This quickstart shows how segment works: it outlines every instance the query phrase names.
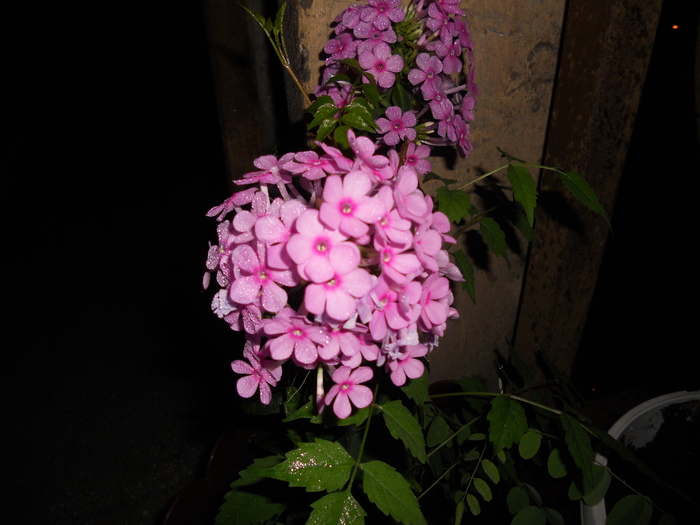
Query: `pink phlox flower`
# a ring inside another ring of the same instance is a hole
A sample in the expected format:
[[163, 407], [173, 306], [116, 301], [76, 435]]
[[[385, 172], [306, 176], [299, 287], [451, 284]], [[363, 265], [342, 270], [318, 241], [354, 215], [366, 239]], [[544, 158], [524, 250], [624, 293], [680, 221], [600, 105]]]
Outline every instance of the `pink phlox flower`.
[[383, 140], [386, 145], [393, 146], [404, 140], [413, 141], [416, 137], [416, 131], [414, 128], [417, 123], [415, 114], [411, 111], [403, 112], [400, 107], [395, 106], [391, 106], [385, 110], [385, 117], [377, 118], [376, 123], [379, 129], [379, 133], [383, 134]]
[[351, 5], [340, 13], [340, 14], [336, 19], [337, 24], [334, 30], [336, 34], [348, 29], [354, 29], [360, 21], [360, 11], [366, 7], [358, 4], [357, 4], [355, 5]]
[[438, 335], [442, 335], [442, 331], [441, 326], [444, 325], [450, 313], [450, 305], [453, 298], [448, 279], [440, 276], [436, 273], [430, 275], [422, 285], [422, 292], [420, 300], [421, 310], [419, 320], [423, 330], [427, 332], [438, 331]]
[[206, 216], [212, 217], [218, 214], [217, 221], [222, 221], [224, 217], [238, 206], [242, 206], [251, 202], [253, 197], [260, 189], [256, 187], [252, 187], [235, 193], [232, 195], [225, 201], [221, 204], [212, 208], [207, 212]]
[[435, 98], [429, 104], [433, 118], [438, 122], [437, 132], [439, 136], [448, 138], [453, 143], [457, 141], [457, 136], [455, 126], [455, 116], [454, 107], [448, 98], [441, 99]]
[[385, 185], [380, 188], [376, 196], [383, 204], [385, 211], [384, 215], [375, 223], [375, 232], [389, 241], [399, 244], [410, 244], [412, 240], [411, 225], [411, 221], [402, 218], [395, 206], [393, 191], [389, 185]]
[[388, 157], [381, 155], [375, 155], [376, 146], [372, 140], [364, 136], [356, 136], [353, 130], [348, 130], [348, 138], [349, 144], [356, 158], [354, 163], [353, 170], [360, 170], [366, 172], [371, 176], [373, 181], [391, 180], [395, 175], [396, 171], [391, 165]]
[[367, 0], [367, 6], [360, 11], [360, 19], [364, 22], [371, 22], [375, 29], [384, 30], [390, 27], [392, 22], [397, 23], [402, 21], [405, 15], [404, 11], [399, 0]]
[[270, 386], [276, 386], [279, 378], [268, 368], [263, 360], [251, 350], [247, 349], [242, 352], [247, 361], [237, 360], [231, 363], [232, 370], [236, 373], [245, 375], [237, 380], [237, 390], [239, 395], [244, 398], [250, 398], [259, 390], [260, 399], [263, 404], [268, 405], [271, 401], [272, 395]]
[[387, 241], [379, 236], [375, 236], [373, 244], [378, 253], [378, 262], [381, 269], [381, 275], [390, 281], [398, 285], [402, 285], [412, 279], [423, 270], [422, 266], [416, 254], [412, 252], [408, 253], [405, 251], [412, 246], [408, 245], [398, 245]]
[[466, 12], [460, 7], [460, 0], [434, 0], [436, 5], [437, 5], [446, 13], [462, 17], [466, 16]]
[[323, 156], [319, 156], [317, 152], [313, 151], [305, 151], [294, 154], [294, 160], [287, 163], [282, 167], [292, 173], [298, 174], [309, 180], [317, 180], [325, 177], [329, 173], [340, 173], [328, 157]]
[[458, 39], [454, 39], [447, 33], [443, 33], [440, 40], [436, 41], [433, 46], [436, 53], [442, 60], [444, 73], [449, 75], [459, 73], [462, 71], [463, 65], [461, 58], [462, 52], [460, 41]]
[[344, 32], [339, 34], [334, 38], [330, 39], [326, 44], [324, 48], [324, 52], [331, 56], [332, 59], [336, 61], [355, 58], [358, 46], [360, 42], [349, 33]]
[[395, 79], [395, 74], [400, 72], [403, 67], [403, 58], [399, 55], [392, 55], [390, 46], [384, 42], [378, 42], [371, 51], [366, 51], [359, 55], [358, 59], [363, 70], [372, 75], [380, 87], [387, 89], [393, 86]]
[[334, 171], [328, 173], [346, 173], [352, 170], [354, 165], [355, 161], [344, 156], [342, 152], [338, 149], [321, 142], [316, 142], [316, 144], [324, 150], [324, 161], [331, 163], [334, 167]]
[[461, 116], [466, 122], [470, 122], [474, 120], [474, 115], [473, 110], [476, 103], [476, 99], [474, 95], [470, 93], [463, 97], [461, 101], [459, 112]]
[[318, 355], [324, 362], [333, 364], [339, 362], [343, 357], [348, 358], [359, 355], [361, 359], [360, 342], [357, 334], [353, 331], [337, 326], [335, 327], [328, 327], [329, 343], [318, 348]]
[[332, 374], [332, 379], [335, 384], [330, 388], [326, 396], [325, 401], [326, 406], [333, 404], [333, 410], [336, 416], [341, 419], [347, 418], [352, 413], [352, 405], [360, 409], [368, 406], [372, 403], [373, 397], [372, 390], [368, 387], [361, 384], [373, 379], [373, 372], [371, 368], [367, 366], [363, 366], [353, 369], [347, 366], [341, 366]]
[[[341, 109], [345, 107], [353, 101], [354, 95], [352, 85], [346, 82], [338, 82], [328, 83], [327, 81], [322, 85], [317, 86], [315, 93], [317, 97], [326, 96], [330, 96], [333, 102], [337, 108]], [[340, 112], [335, 114], [335, 118], [340, 118]], [[336, 74], [341, 70], [339, 69], [334, 73]], [[337, 173], [340, 171], [335, 171], [333, 172]]]
[[402, 346], [400, 358], [387, 361], [387, 366], [390, 371], [390, 377], [395, 386], [403, 386], [406, 382], [407, 378], [414, 379], [421, 377], [424, 373], [425, 367], [423, 363], [419, 358], [427, 355], [428, 351], [428, 347], [423, 344], [415, 344], [417, 345], [406, 346]]
[[449, 14], [436, 2], [434, 2], [428, 7], [427, 14], [428, 17], [424, 25], [434, 33], [442, 33], [444, 28], [446, 28], [450, 20]]
[[358, 55], [367, 51], [372, 51], [378, 42], [384, 42], [391, 45], [397, 41], [397, 36], [394, 30], [390, 28], [383, 30], [378, 30], [370, 24], [362, 23], [355, 29], [354, 33], [357, 38], [362, 39], [357, 48], [357, 53]]
[[350, 172], [343, 176], [333, 175], [327, 177], [323, 193], [323, 201], [320, 208], [319, 215], [319, 220], [331, 229], [338, 230], [345, 235], [356, 238], [362, 237], [368, 233], [370, 225], [379, 220], [384, 215], [384, 208], [381, 201], [368, 195], [374, 186], [367, 173], [357, 170]]
[[429, 172], [431, 169], [430, 161], [427, 159], [430, 155], [430, 148], [425, 145], [417, 145], [413, 142], [409, 144], [406, 152], [405, 165], [413, 168], [419, 175], [423, 175]]
[[396, 331], [406, 327], [411, 321], [410, 315], [404, 315], [404, 312], [399, 303], [399, 293], [390, 286], [385, 279], [379, 278], [374, 288], [369, 294], [374, 306], [372, 317], [369, 323], [370, 332], [374, 340], [380, 341], [385, 338], [388, 329]]
[[275, 184], [282, 183], [286, 184], [291, 182], [291, 175], [281, 167], [293, 159], [295, 153], [287, 153], [278, 159], [273, 155], [267, 155], [259, 157], [252, 163], [260, 170], [244, 174], [242, 179], [233, 181], [238, 185], [255, 183], [264, 184]]
[[441, 233], [431, 227], [431, 222], [427, 221], [416, 229], [412, 246], [417, 257], [424, 268], [432, 272], [437, 272], [440, 268], [435, 257], [442, 247], [442, 238]]
[[441, 84], [441, 74], [443, 70], [443, 63], [437, 56], [426, 53], [422, 53], [417, 56], [416, 61], [417, 68], [412, 69], [409, 73], [407, 78], [412, 85], [420, 85], [421, 91], [425, 100], [431, 100]]
[[281, 199], [276, 199], [275, 206], [271, 208], [270, 198], [266, 192], [259, 191], [253, 197], [251, 201], [251, 210], [240, 210], [234, 217], [232, 223], [232, 228], [235, 232], [232, 240], [237, 244], [247, 243], [251, 241], [255, 238], [253, 229], [258, 219], [267, 215], [270, 213], [274, 214], [278, 209], [282, 201]]
[[440, 250], [436, 256], [436, 259], [438, 263], [440, 275], [444, 276], [453, 281], [460, 282], [464, 282], [465, 280], [459, 268], [450, 260], [449, 253], [445, 250]]
[[328, 344], [330, 339], [325, 328], [309, 321], [306, 317], [297, 315], [295, 311], [287, 307], [280, 311], [274, 318], [266, 319], [263, 323], [261, 329], [262, 334], [268, 337], [265, 347], [272, 358], [278, 361], [283, 361], [293, 357], [295, 362], [303, 366], [315, 364], [318, 358], [318, 347]]
[[467, 50], [473, 49], [474, 46], [467, 23], [462, 17], [456, 17], [449, 23], [449, 28], [451, 36], [458, 38], [463, 48]]
[[324, 283], [310, 283], [305, 287], [304, 304], [308, 312], [319, 316], [322, 315], [327, 316], [329, 321], [334, 322], [346, 321], [356, 314], [356, 302], [370, 291], [372, 286], [372, 278], [367, 271], [361, 268], [356, 268], [346, 273], [335, 273], [333, 277]]
[[412, 168], [404, 165], [399, 171], [394, 189], [394, 196], [396, 207], [401, 217], [419, 224], [424, 222], [427, 213], [431, 211], [427, 206], [424, 198], [424, 194], [418, 185], [418, 177], [416, 171]]
[[257, 243], [257, 253], [250, 245], [240, 245], [233, 251], [232, 256], [236, 266], [240, 271], [240, 275], [231, 284], [229, 291], [230, 299], [234, 302], [245, 305], [260, 301], [261, 305], [266, 312], [278, 313], [287, 303], [287, 292], [276, 283], [286, 286], [293, 286], [297, 283], [290, 269], [280, 271], [269, 268], [265, 263], [265, 248], [263, 243]]
[[254, 336], [258, 334], [262, 324], [262, 311], [258, 305], [254, 303], [244, 305], [240, 305], [242, 324], [243, 328], [246, 333]]
[[469, 139], [470, 125], [458, 116], [455, 119], [455, 127], [456, 141], [458, 148], [458, 152], [462, 158], [467, 158], [473, 148], [471, 140]]
[[360, 252], [356, 244], [347, 241], [347, 237], [335, 229], [327, 228], [319, 221], [319, 211], [315, 209], [306, 209], [297, 219], [295, 225], [296, 232], [289, 239], [286, 245], [286, 251], [297, 266], [297, 271], [303, 279], [318, 283], [326, 282], [330, 280], [336, 272], [346, 273], [356, 268], [360, 262]]
[[299, 200], [294, 199], [287, 201], [280, 199], [275, 199], [274, 206], [270, 208], [270, 213], [257, 218], [254, 227], [255, 238], [269, 245], [282, 243], [288, 239], [291, 233], [296, 218], [307, 209], [307, 206]]

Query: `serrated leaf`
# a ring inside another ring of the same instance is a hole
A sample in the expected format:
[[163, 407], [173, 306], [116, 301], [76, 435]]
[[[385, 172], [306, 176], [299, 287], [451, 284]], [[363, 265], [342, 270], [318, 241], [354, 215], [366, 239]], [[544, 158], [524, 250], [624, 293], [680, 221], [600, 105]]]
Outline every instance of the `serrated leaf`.
[[587, 433], [582, 426], [581, 423], [567, 414], [562, 414], [560, 420], [565, 431], [565, 440], [568, 450], [576, 465], [582, 473], [584, 492], [587, 493], [591, 491], [595, 485], [592, 467], [594, 463], [594, 453]]
[[426, 434], [426, 443], [428, 447], [433, 447], [438, 445], [448, 439], [452, 433], [448, 424], [442, 416], [438, 415], [431, 423]]
[[506, 448], [510, 448], [513, 444], [519, 441], [527, 429], [527, 420], [525, 411], [521, 405], [516, 401], [504, 395], [500, 395], [491, 400], [491, 407], [486, 418], [489, 422], [489, 438], [493, 445], [496, 452]]
[[535, 456], [539, 449], [542, 437], [540, 433], [531, 430], [526, 432], [520, 440], [518, 448], [520, 456], [524, 459], [530, 459]]
[[631, 524], [640, 525], [645, 525], [650, 522], [653, 512], [653, 507], [647, 498], [638, 494], [630, 495], [624, 497], [615, 504], [607, 517], [606, 525], [627, 525]]
[[507, 177], [513, 190], [513, 197], [523, 208], [530, 226], [534, 225], [534, 212], [537, 202], [537, 197], [536, 184], [530, 172], [525, 167], [510, 164], [507, 169]]
[[477, 516], [481, 513], [481, 509], [480, 504], [477, 498], [473, 494], [469, 493], [466, 497], [466, 502], [469, 509], [473, 516]]
[[441, 186], [437, 188], [435, 196], [438, 204], [438, 210], [444, 213], [451, 222], [457, 223], [470, 214], [471, 204], [469, 194], [462, 190], [451, 190], [446, 186]]
[[338, 113], [339, 109], [336, 104], [332, 103], [323, 104], [317, 107], [313, 113], [313, 117], [312, 121], [308, 125], [308, 130], [312, 129], [317, 126], [319, 126], [326, 120], [335, 118], [336, 113]]
[[425, 440], [420, 426], [418, 422], [407, 408], [402, 404], [400, 400], [392, 400], [380, 406], [386, 424], [392, 436], [396, 439], [400, 439], [412, 454], [417, 459], [424, 464], [427, 458]]
[[370, 116], [368, 120], [362, 115], [357, 113], [345, 113], [341, 118], [341, 123], [348, 126], [352, 128], [370, 132], [374, 132], [376, 128], [373, 121]]
[[484, 472], [494, 484], [499, 483], [500, 479], [500, 473], [498, 469], [494, 463], [488, 459], [483, 459], [481, 465]]
[[475, 276], [473, 263], [471, 261], [463, 250], [457, 250], [454, 254], [455, 263], [462, 275], [464, 279], [462, 283], [462, 289], [468, 293], [473, 303], [475, 300]]
[[511, 514], [515, 515], [522, 509], [526, 507], [530, 504], [530, 498], [527, 490], [519, 486], [515, 486], [510, 489], [506, 497], [506, 503]]
[[347, 137], [347, 133], [349, 129], [347, 126], [338, 126], [333, 133], [333, 139], [340, 149], [350, 149], [349, 142]]
[[362, 90], [366, 98], [373, 108], [378, 108], [379, 104], [380, 97], [377, 85], [370, 83], [362, 83]]
[[333, 130], [337, 126], [338, 122], [335, 118], [330, 118], [321, 122], [318, 129], [316, 138], [319, 142], [324, 140]]
[[415, 494], [411, 491], [408, 481], [391, 466], [381, 461], [371, 461], [360, 465], [363, 475], [363, 489], [369, 498], [384, 514], [389, 515], [398, 521], [407, 525], [416, 525], [427, 524], [418, 504]]
[[581, 175], [575, 172], [571, 171], [556, 170], [557, 174], [559, 175], [560, 179], [573, 195], [577, 199], [590, 209], [603, 217], [610, 228], [610, 223], [604, 209], [594, 191]]
[[328, 494], [310, 505], [314, 509], [310, 515], [306, 525], [326, 525], [330, 524], [361, 525], [365, 522], [364, 518], [367, 514], [349, 491], [345, 491]]
[[355, 461], [340, 444], [318, 438], [312, 443], [301, 443], [299, 447], [287, 453], [285, 461], [273, 467], [260, 471], [261, 475], [288, 482], [291, 487], [305, 487], [308, 492], [315, 492], [324, 490], [333, 491], [341, 489], [348, 480]]
[[475, 490], [480, 494], [483, 499], [487, 502], [491, 501], [493, 497], [492, 492], [487, 482], [481, 478], [473, 478], [473, 482]]
[[565, 477], [568, 473], [568, 469], [566, 464], [562, 456], [562, 451], [558, 448], [554, 448], [550, 453], [548, 457], [547, 463], [547, 467], [549, 475], [554, 478], [557, 479]]
[[546, 525], [547, 517], [545, 513], [541, 508], [534, 506], [529, 506], [522, 509], [516, 514], [511, 522], [511, 525]]
[[507, 260], [507, 246], [505, 234], [496, 221], [489, 217], [482, 217], [479, 222], [480, 226], [479, 231], [485, 243], [491, 251]]
[[224, 502], [219, 509], [215, 522], [216, 525], [227, 525], [233, 523], [240, 525], [256, 525], [280, 514], [286, 509], [286, 505], [271, 498], [272, 491], [262, 492], [258, 493], [253, 491], [233, 489], [226, 494]]

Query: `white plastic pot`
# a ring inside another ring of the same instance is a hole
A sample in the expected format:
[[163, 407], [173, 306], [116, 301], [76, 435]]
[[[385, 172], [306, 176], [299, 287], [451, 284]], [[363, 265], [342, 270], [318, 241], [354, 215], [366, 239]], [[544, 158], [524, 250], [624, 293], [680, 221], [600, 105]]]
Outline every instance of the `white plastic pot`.
[[[700, 400], [700, 391], [684, 391], [668, 394], [651, 399], [631, 409], [617, 420], [608, 431], [612, 437], [635, 448], [642, 448], [653, 440], [664, 421], [662, 409], [670, 405], [678, 404], [693, 400]], [[586, 525], [604, 525], [607, 518], [605, 499], [593, 506], [581, 503], [581, 524]], [[595, 461], [602, 465], [607, 465], [608, 458], [602, 454], [596, 454]]]

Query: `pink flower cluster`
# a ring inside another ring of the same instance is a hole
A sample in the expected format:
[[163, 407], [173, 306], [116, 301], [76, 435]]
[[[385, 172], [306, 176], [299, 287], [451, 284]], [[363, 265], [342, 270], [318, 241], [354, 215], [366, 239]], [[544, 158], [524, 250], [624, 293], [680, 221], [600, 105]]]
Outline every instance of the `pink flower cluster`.
[[270, 390], [280, 379], [284, 362], [309, 370], [323, 366], [335, 384], [325, 393], [322, 384], [316, 397], [322, 405], [332, 405], [337, 417], [348, 417], [352, 405], [362, 408], [372, 402], [372, 391], [362, 384], [372, 378], [376, 369], [383, 369], [397, 386], [423, 374], [423, 358], [436, 346], [449, 318], [456, 317], [449, 280], [463, 280], [459, 270], [451, 262], [443, 245], [456, 242], [448, 235], [450, 224], [444, 213], [433, 211], [433, 200], [418, 187], [418, 166], [429, 162], [424, 158], [400, 164], [398, 152], [391, 148], [386, 155], [379, 154], [372, 139], [348, 132], [352, 153], [347, 156], [328, 144], [318, 143], [319, 151], [305, 151], [280, 157], [264, 156], [254, 161], [258, 170], [245, 175], [236, 183], [249, 185], [207, 213], [218, 220], [218, 243], [209, 249], [205, 287], [213, 274], [219, 287], [213, 298], [212, 310], [233, 329], [246, 332], [245, 360], [233, 361], [233, 370], [243, 375], [237, 384], [240, 396], [251, 397], [258, 390], [262, 403], [270, 403]]
[[[377, 120], [381, 144], [393, 146], [404, 140], [414, 141], [418, 135], [419, 141], [432, 146], [455, 146], [462, 157], [467, 157], [472, 149], [469, 133], [478, 89], [474, 81], [473, 43], [458, 0], [412, 0], [404, 11], [399, 0], [367, 0], [366, 4], [351, 5], [336, 18], [333, 38], [328, 41], [324, 49], [327, 57], [322, 76], [322, 84], [316, 89], [316, 95], [329, 95], [340, 109], [351, 103], [355, 95], [346, 80], [336, 80], [336, 74], [351, 75], [346, 60], [356, 59], [362, 69], [364, 83], [374, 79], [380, 91], [385, 93], [397, 83], [404, 87], [415, 102], [407, 112], [394, 105], [386, 109], [385, 116]], [[467, 58], [467, 72], [462, 61], [463, 53]]]

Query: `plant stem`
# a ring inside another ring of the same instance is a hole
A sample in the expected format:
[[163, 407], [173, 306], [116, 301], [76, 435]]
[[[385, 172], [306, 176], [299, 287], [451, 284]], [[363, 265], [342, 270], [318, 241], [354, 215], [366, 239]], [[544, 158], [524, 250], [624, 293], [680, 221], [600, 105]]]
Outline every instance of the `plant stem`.
[[355, 464], [354, 465], [347, 487], [348, 489], [352, 487], [355, 478], [363, 456], [365, 446], [367, 439], [375, 405], [374, 401], [375, 401], [377, 395], [379, 384], [377, 383], [374, 390], [372, 403], [370, 405], [365, 426], [363, 435]]

